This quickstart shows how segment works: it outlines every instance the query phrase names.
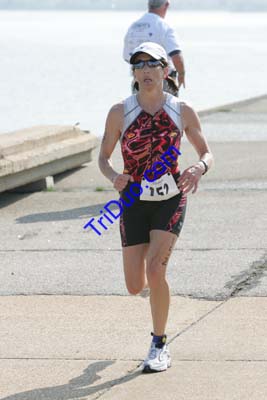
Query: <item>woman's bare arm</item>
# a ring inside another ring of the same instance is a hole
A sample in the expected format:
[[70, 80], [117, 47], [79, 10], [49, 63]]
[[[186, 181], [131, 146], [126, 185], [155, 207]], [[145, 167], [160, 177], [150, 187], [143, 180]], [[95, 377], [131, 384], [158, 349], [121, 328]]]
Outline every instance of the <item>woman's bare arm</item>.
[[200, 123], [199, 118], [195, 111], [191, 107], [187, 105], [182, 105], [182, 118], [183, 122], [184, 130], [188, 139], [195, 149], [199, 157], [199, 161], [185, 170], [180, 177], [178, 181], [178, 185], [181, 190], [186, 194], [192, 190], [192, 194], [196, 192], [200, 178], [205, 171], [205, 164], [206, 164], [208, 171], [211, 167], [213, 162], [213, 156], [211, 152], [205, 137], [202, 132]]
[[128, 175], [124, 174], [120, 174], [113, 169], [111, 160], [111, 156], [117, 143], [120, 138], [121, 133], [123, 128], [123, 105], [124, 104], [120, 103], [113, 106], [109, 112], [106, 121], [105, 128], [105, 132], [102, 141], [98, 161], [99, 167], [104, 176], [106, 176], [113, 184], [115, 189], [119, 191], [123, 190], [130, 178], [132, 181], [132, 178]]

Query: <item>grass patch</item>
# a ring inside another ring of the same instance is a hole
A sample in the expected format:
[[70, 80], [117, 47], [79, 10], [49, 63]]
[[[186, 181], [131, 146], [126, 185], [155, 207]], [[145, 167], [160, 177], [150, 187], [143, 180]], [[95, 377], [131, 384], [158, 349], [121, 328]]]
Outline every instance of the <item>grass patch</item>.
[[232, 112], [232, 109], [222, 108], [224, 109], [219, 109], [218, 112], [224, 113], [228, 113]]
[[97, 186], [95, 189], [96, 192], [101, 192], [105, 190], [102, 186]]

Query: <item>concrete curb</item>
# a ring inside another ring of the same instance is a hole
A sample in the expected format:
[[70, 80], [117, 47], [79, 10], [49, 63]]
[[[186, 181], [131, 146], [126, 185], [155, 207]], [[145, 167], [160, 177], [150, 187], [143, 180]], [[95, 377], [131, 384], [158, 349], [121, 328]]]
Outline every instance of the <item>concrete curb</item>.
[[41, 126], [7, 134], [1, 136], [0, 161], [0, 192], [1, 192], [34, 182], [50, 175], [54, 175], [79, 166], [84, 163], [92, 160], [91, 152], [96, 145], [96, 139], [94, 135], [85, 132], [74, 126]]

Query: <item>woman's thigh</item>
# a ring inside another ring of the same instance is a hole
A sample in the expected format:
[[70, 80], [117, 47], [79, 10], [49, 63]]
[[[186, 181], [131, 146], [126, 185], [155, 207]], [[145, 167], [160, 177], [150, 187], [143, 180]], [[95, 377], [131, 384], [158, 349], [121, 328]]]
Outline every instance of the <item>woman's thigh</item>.
[[149, 244], [145, 243], [126, 247], [122, 248], [123, 257], [124, 271], [125, 279], [128, 290], [130, 293], [135, 294], [139, 293], [143, 288], [145, 284], [145, 259], [147, 251]]
[[170, 232], [159, 230], [152, 230], [150, 233], [150, 240], [149, 247], [147, 253], [146, 259], [147, 263], [147, 276], [156, 277], [160, 278], [161, 277], [165, 277], [166, 270], [168, 262], [177, 240], [177, 235]]

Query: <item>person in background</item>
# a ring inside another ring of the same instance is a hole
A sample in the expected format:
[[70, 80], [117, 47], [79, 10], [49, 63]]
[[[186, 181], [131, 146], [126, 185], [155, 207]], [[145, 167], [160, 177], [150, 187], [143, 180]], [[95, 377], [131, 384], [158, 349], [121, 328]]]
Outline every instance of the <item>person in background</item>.
[[[213, 157], [203, 134], [197, 114], [191, 107], [179, 101], [177, 97], [163, 91], [163, 82], [168, 73], [168, 63], [166, 51], [158, 44], [151, 42], [145, 42], [135, 49], [130, 59], [134, 77], [139, 85], [139, 91], [111, 108], [107, 117], [99, 157], [99, 166], [102, 173], [112, 182], [114, 187], [120, 194], [120, 201], [123, 206], [120, 222], [120, 229], [125, 280], [129, 293], [135, 295], [148, 286], [150, 290], [150, 301], [153, 326], [153, 336], [148, 355], [143, 364], [143, 372], [157, 372], [166, 370], [172, 364], [167, 343], [166, 329], [170, 300], [170, 293], [166, 275], [168, 262], [182, 228], [185, 216], [187, 194], [191, 192], [195, 193], [202, 176], [211, 168]], [[180, 171], [178, 156], [183, 131], [197, 153], [196, 161], [183, 171]], [[120, 141], [124, 165], [123, 171], [113, 170], [111, 156], [118, 141]], [[132, 335], [131, 329], [128, 335]]]
[[[178, 93], [181, 86], [185, 87], [185, 70], [183, 57], [174, 29], [169, 26], [164, 20], [171, 1], [161, 0], [148, 0], [148, 12], [144, 14], [141, 18], [131, 24], [125, 36], [124, 41], [123, 57], [125, 61], [129, 62], [134, 49], [142, 43], [150, 41], [160, 45], [167, 51], [169, 67], [169, 73], [164, 82], [164, 90], [178, 97]], [[138, 90], [138, 84], [134, 80], [133, 84], [133, 88]]]

